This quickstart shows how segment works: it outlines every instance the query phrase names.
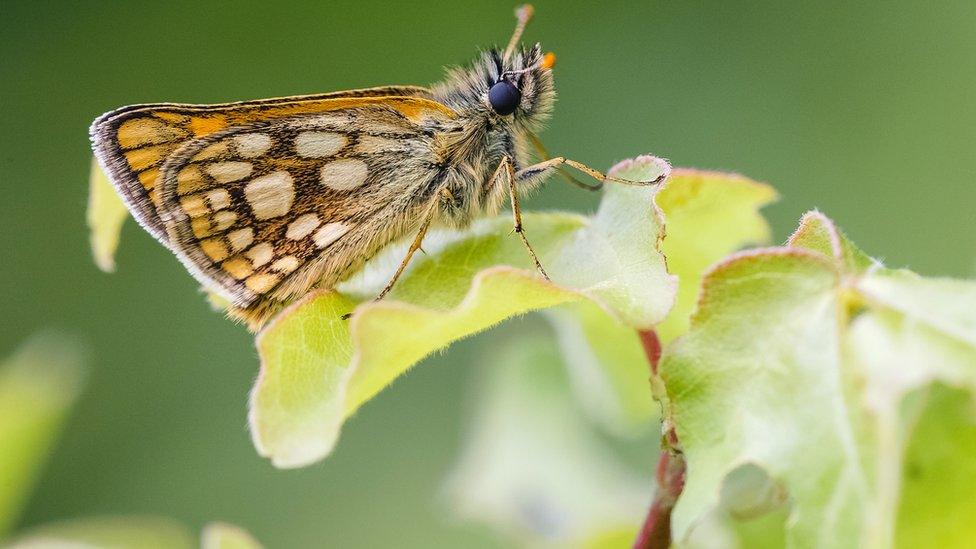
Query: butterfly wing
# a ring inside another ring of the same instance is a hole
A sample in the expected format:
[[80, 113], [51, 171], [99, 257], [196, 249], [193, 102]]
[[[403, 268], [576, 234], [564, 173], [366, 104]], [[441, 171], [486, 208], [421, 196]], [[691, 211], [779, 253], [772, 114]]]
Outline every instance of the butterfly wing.
[[362, 100], [353, 106], [317, 113], [283, 117], [231, 127], [187, 142], [165, 158], [159, 169], [156, 215], [166, 234], [168, 244], [199, 281], [231, 302], [252, 326], [259, 325], [289, 299], [305, 294], [315, 284], [333, 285], [389, 242], [416, 228], [433, 205], [443, 172], [436, 137], [456, 116], [444, 106], [428, 107], [430, 101], [407, 98], [386, 98], [382, 101]]
[[[363, 102], [382, 102], [386, 100], [416, 98], [421, 108], [436, 108], [439, 104], [422, 99], [429, 94], [425, 88], [410, 86], [372, 88], [326, 94], [280, 98], [246, 102], [209, 105], [192, 105], [165, 103], [128, 106], [105, 114], [94, 121], [90, 130], [93, 149], [102, 166], [140, 224], [161, 242], [168, 243], [165, 228], [156, 214], [158, 199], [157, 183], [162, 165], [166, 158], [187, 142], [232, 127], [294, 115], [345, 109]], [[415, 103], [408, 100], [403, 106]]]

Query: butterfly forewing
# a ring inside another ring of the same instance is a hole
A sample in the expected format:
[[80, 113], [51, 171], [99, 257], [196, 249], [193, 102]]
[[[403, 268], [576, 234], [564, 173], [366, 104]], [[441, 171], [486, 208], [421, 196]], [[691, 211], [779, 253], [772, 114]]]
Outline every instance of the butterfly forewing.
[[243, 309], [266, 308], [269, 300], [279, 302], [304, 293], [316, 282], [335, 283], [343, 274], [358, 266], [378, 248], [408, 231], [421, 219], [420, 211], [429, 208], [440, 172], [431, 126], [450, 122], [451, 117], [439, 109], [397, 108], [396, 102], [361, 103], [354, 107], [235, 126], [186, 143], [170, 154], [160, 167], [158, 216], [167, 231], [168, 243], [199, 280]]
[[156, 212], [154, 204], [158, 203], [157, 183], [163, 162], [178, 148], [193, 139], [200, 138], [231, 127], [305, 113], [325, 112], [346, 108], [363, 100], [374, 101], [390, 98], [422, 97], [428, 92], [425, 88], [409, 86], [364, 89], [317, 95], [289, 97], [247, 102], [210, 105], [192, 105], [167, 103], [129, 106], [105, 114], [94, 121], [90, 130], [95, 153], [138, 221], [158, 239], [166, 244], [166, 231]]

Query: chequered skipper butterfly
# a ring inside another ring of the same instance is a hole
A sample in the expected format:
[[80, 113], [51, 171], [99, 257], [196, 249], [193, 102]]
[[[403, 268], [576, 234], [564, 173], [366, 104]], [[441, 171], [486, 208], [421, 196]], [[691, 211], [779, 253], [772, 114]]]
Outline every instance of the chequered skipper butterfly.
[[[287, 303], [317, 287], [332, 287], [389, 243], [412, 234], [414, 238], [396, 273], [376, 299], [381, 299], [393, 287], [432, 224], [463, 228], [476, 217], [497, 213], [507, 199], [512, 205], [515, 229], [542, 275], [546, 275], [522, 228], [518, 194], [533, 189], [565, 163], [597, 179], [597, 185], [584, 185], [569, 176], [570, 182], [596, 189], [609, 178], [592, 168], [563, 157], [549, 158], [535, 135], [552, 110], [555, 97], [552, 54], [543, 55], [540, 46], [520, 47], [519, 38], [533, 11], [528, 5], [516, 9], [518, 25], [505, 51], [485, 50], [469, 68], [450, 69], [445, 81], [430, 87], [396, 86], [214, 105], [160, 103], [128, 106], [99, 116], [90, 127], [94, 153], [137, 221], [174, 253], [203, 285], [231, 302], [229, 314], [257, 329]], [[658, 182], [612, 181], [645, 185]]]

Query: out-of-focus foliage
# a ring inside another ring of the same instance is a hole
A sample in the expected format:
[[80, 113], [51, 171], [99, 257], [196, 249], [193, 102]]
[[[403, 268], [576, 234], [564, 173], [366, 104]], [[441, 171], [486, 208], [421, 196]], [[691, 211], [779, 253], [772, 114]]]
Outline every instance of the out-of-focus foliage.
[[115, 254], [118, 247], [122, 225], [129, 214], [124, 204], [98, 163], [93, 159], [91, 164], [89, 180], [89, 197], [87, 213], [87, 221], [90, 233], [90, 242], [93, 258], [96, 264], [102, 271], [111, 272], [115, 271]]
[[262, 545], [247, 531], [237, 526], [218, 522], [207, 524], [203, 529], [198, 543], [187, 527], [172, 519], [148, 516], [114, 516], [77, 519], [40, 526], [21, 535], [9, 545], [9, 549], [231, 549], [262, 549]]
[[477, 404], [466, 445], [448, 483], [449, 508], [463, 517], [487, 523], [524, 545], [615, 547], [609, 541], [617, 539], [633, 540], [653, 486], [649, 471], [640, 476], [623, 465], [580, 415], [569, 390], [566, 373], [554, 344], [536, 339], [514, 338], [504, 344], [504, 350], [483, 365], [475, 399]]
[[34, 336], [13, 355], [0, 364], [0, 540], [15, 522], [28, 495], [44, 464], [71, 406], [80, 392], [82, 376], [82, 353], [77, 343], [51, 333]]
[[201, 549], [262, 549], [262, 545], [249, 533], [241, 528], [236, 526], [224, 523], [211, 523], [205, 527], [202, 533], [201, 544]]
[[190, 531], [176, 520], [158, 517], [116, 516], [112, 517], [76, 519], [40, 526], [25, 533], [11, 544], [10, 549], [52, 549], [56, 548], [117, 549], [194, 549], [198, 546]]

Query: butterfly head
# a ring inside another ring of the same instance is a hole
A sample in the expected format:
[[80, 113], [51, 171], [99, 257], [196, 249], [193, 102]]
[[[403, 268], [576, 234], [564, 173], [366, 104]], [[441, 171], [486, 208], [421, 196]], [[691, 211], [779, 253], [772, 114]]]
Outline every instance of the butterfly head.
[[489, 63], [485, 82], [487, 90], [483, 98], [492, 113], [503, 119], [507, 117], [519, 118], [532, 127], [549, 116], [555, 95], [551, 71], [556, 57], [551, 53], [543, 55], [541, 48], [538, 44], [531, 48], [516, 51], [507, 59], [499, 55], [497, 51], [488, 52], [485, 62]]
[[484, 121], [491, 126], [513, 126], [535, 131], [550, 117], [555, 98], [555, 93], [552, 70], [555, 55], [542, 53], [541, 47], [537, 44], [530, 48], [516, 48], [507, 59], [500, 50], [494, 49], [483, 52], [470, 67], [462, 69], [450, 69], [446, 83], [433, 89], [435, 97], [452, 108], [467, 115]]

